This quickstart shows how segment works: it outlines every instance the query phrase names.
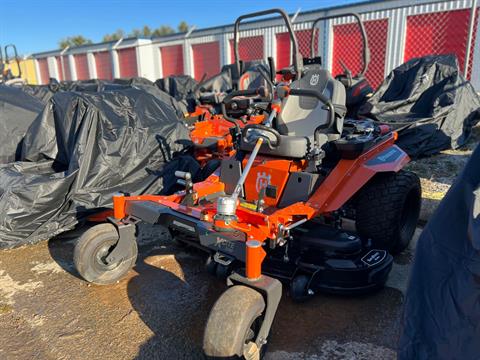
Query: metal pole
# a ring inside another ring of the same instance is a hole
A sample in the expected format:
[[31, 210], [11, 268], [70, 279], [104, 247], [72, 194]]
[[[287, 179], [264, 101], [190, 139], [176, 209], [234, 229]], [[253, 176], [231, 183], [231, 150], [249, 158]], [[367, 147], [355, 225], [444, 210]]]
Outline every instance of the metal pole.
[[293, 24], [296, 20], [301, 10], [301, 8], [298, 8], [297, 10], [291, 19], [291, 23]]
[[249, 159], [236, 186], [232, 195], [232, 198], [237, 199], [242, 190], [243, 185], [256, 157], [261, 146], [264, 141], [264, 138], [260, 137], [259, 137], [253, 150], [250, 155]]
[[119, 45], [123, 42], [124, 38], [122, 36], [112, 47], [113, 50], [116, 50]]
[[192, 48], [189, 39], [192, 33], [196, 28], [194, 24], [187, 32], [184, 37], [183, 42], [183, 48], [182, 50], [184, 58], [183, 59], [183, 74], [188, 75], [195, 77], [195, 75], [204, 75], [202, 74], [194, 74], [194, 68]]
[[465, 59], [464, 74], [464, 75], [467, 79], [470, 59], [471, 48], [472, 44], [473, 33], [475, 25], [476, 17], [477, 0], [472, 0], [471, 12], [470, 17], [469, 31], [467, 39]]

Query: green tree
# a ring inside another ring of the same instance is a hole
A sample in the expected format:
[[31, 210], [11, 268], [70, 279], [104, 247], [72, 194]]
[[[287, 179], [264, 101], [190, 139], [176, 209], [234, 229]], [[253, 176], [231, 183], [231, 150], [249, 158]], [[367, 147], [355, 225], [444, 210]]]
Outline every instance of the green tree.
[[149, 26], [145, 25], [142, 30], [142, 35], [145, 37], [150, 37], [152, 35], [152, 31]]
[[71, 36], [63, 39], [59, 41], [59, 45], [61, 49], [63, 49], [69, 46], [71, 47], [75, 47], [87, 44], [91, 44], [92, 42], [91, 40], [86, 38], [81, 35], [77, 35], [75, 36]]
[[142, 33], [141, 30], [137, 29], [133, 29], [128, 35], [128, 37], [140, 37]]
[[162, 36], [171, 34], [175, 32], [174, 29], [169, 26], [163, 25], [153, 31], [152, 34], [154, 36]]
[[120, 29], [118, 29], [115, 33], [109, 34], [104, 35], [102, 40], [104, 41], [102, 42], [116, 41], [120, 40], [119, 39], [124, 37], [125, 35], [124, 31]]
[[141, 30], [139, 29], [134, 29], [130, 32], [129, 37], [149, 37], [152, 35], [152, 31], [149, 26], [145, 25]]
[[183, 32], [188, 32], [190, 26], [184, 21], [181, 21], [178, 26], [178, 28], [177, 26], [178, 32], [185, 33]]

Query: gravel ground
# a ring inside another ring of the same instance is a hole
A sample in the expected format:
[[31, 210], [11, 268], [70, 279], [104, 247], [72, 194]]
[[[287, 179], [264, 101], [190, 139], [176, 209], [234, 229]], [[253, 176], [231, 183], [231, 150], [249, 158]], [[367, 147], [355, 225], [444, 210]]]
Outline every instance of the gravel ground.
[[476, 146], [480, 141], [480, 126], [473, 127], [472, 135], [466, 145], [460, 149], [443, 151], [437, 155], [412, 161], [407, 165], [406, 169], [416, 172], [419, 176], [421, 181], [423, 197], [421, 219], [426, 223], [458, 175], [462, 170]]

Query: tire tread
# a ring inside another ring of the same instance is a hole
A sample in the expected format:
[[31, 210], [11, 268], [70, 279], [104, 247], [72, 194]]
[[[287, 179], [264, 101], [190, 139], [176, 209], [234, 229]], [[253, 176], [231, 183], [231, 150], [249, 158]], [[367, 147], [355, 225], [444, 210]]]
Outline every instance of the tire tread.
[[[399, 253], [407, 247], [410, 239], [400, 239], [400, 225], [398, 219], [402, 212], [405, 200], [408, 193], [413, 190], [418, 192], [419, 202], [421, 197], [421, 188], [419, 178], [415, 173], [409, 171], [401, 170], [396, 173], [383, 173], [378, 174], [361, 190], [356, 199], [356, 223], [357, 229], [360, 235], [371, 238], [375, 245], [388, 250], [394, 254]], [[419, 211], [419, 208], [412, 210]]]

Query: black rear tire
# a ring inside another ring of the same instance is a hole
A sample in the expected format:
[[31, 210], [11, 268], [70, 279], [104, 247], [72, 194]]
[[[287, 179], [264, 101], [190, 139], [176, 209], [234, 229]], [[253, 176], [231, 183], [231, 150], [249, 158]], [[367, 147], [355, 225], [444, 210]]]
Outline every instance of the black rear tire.
[[216, 302], [211, 311], [205, 329], [203, 344], [203, 349], [207, 359], [234, 359], [243, 358], [243, 355], [250, 342], [254, 341], [260, 328], [262, 315], [265, 308], [265, 302], [262, 295], [257, 291], [251, 288], [240, 285], [236, 285], [231, 287], [224, 292]]
[[419, 218], [421, 203], [421, 187], [419, 177], [413, 172], [401, 170], [396, 173], [379, 173], [361, 189], [356, 199], [356, 227], [359, 234], [363, 237], [372, 239], [373, 244], [376, 248], [388, 250], [391, 254], [398, 254], [407, 248], [414, 233]]
[[118, 232], [112, 224], [105, 223], [93, 226], [80, 236], [74, 250], [74, 263], [77, 271], [86, 281], [100, 285], [105, 285], [114, 283], [121, 279], [135, 264], [138, 252], [136, 241], [132, 241], [127, 254], [124, 254], [123, 259], [113, 264], [107, 264], [105, 260], [106, 257], [117, 243], [119, 239]]

